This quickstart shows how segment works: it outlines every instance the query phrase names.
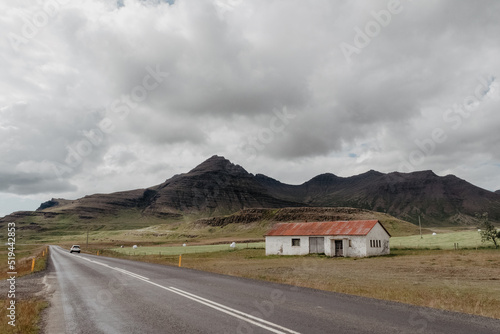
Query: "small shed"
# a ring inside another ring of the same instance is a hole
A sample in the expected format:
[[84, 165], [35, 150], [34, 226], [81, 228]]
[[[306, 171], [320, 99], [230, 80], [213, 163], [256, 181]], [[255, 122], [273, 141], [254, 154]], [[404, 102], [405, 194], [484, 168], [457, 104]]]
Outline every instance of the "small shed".
[[347, 257], [360, 257], [382, 255], [390, 254], [390, 249], [389, 244], [390, 234], [378, 220], [357, 220], [355, 221], [340, 221], [318, 222], [296, 223], [277, 223], [266, 235], [266, 255], [303, 255], [315, 253], [323, 253], [328, 256]]

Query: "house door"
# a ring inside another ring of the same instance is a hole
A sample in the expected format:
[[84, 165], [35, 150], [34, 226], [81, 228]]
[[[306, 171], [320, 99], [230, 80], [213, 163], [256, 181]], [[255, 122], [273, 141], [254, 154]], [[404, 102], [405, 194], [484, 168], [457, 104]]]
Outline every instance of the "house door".
[[343, 256], [343, 240], [335, 240], [335, 256]]
[[324, 237], [310, 237], [309, 240], [309, 253], [324, 253]]

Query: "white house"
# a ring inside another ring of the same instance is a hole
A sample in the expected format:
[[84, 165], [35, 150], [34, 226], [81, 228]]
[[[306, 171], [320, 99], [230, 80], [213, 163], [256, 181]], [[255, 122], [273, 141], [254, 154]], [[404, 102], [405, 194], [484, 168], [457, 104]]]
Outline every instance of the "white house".
[[266, 255], [304, 255], [314, 253], [323, 253], [328, 256], [360, 257], [390, 254], [389, 242], [390, 234], [378, 220], [359, 220], [357, 221], [342, 221], [320, 222], [296, 223], [280, 223], [275, 225], [266, 235]]

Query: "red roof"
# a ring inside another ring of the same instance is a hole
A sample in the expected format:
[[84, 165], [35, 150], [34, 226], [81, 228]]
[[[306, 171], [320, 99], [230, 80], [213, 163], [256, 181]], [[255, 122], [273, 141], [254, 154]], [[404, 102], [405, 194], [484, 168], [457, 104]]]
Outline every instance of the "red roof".
[[280, 223], [275, 225], [266, 235], [269, 236], [314, 236], [347, 235], [367, 235], [370, 231], [379, 221], [377, 220], [359, 220], [355, 221], [341, 221], [319, 222], [297, 223]]

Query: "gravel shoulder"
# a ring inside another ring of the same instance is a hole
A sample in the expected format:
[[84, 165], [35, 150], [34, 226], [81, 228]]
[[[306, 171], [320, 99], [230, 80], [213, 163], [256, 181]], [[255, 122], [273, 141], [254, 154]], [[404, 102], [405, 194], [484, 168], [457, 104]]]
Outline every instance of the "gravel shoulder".
[[[48, 323], [48, 315], [52, 308], [54, 294], [56, 291], [56, 286], [53, 281], [51, 282], [50, 278], [55, 276], [55, 270], [49, 255], [47, 263], [47, 267], [45, 270], [16, 278], [16, 301], [31, 300], [36, 299], [48, 302], [50, 305], [41, 312], [39, 325], [40, 329], [40, 334], [49, 334], [46, 330]], [[3, 279], [0, 283], [0, 291], [8, 291], [9, 287], [9, 282]]]
[[[44, 299], [45, 289], [45, 285], [43, 282], [43, 278], [45, 275], [45, 271], [28, 275], [16, 278], [16, 300], [24, 300], [28, 299], [37, 298]], [[6, 280], [2, 280], [0, 283], [0, 289], [3, 291], [8, 291], [9, 286], [9, 282]]]

